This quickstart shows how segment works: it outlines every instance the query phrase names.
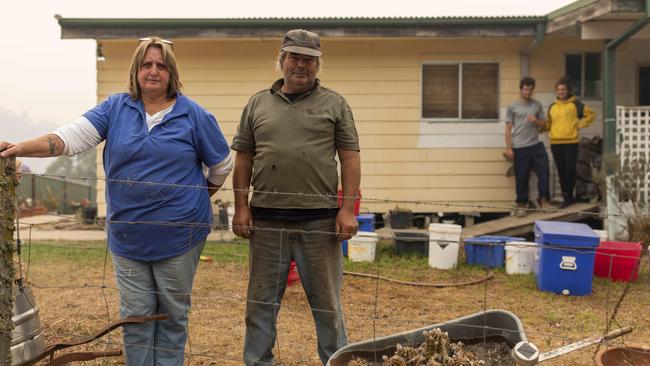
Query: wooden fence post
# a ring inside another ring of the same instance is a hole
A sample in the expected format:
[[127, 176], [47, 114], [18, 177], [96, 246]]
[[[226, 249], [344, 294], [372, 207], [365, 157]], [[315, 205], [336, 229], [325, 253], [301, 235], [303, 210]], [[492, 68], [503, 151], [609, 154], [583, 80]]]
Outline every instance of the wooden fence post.
[[11, 365], [11, 331], [15, 328], [12, 320], [13, 300], [13, 288], [15, 272], [13, 254], [15, 250], [13, 239], [15, 204], [15, 190], [17, 182], [15, 175], [15, 158], [0, 158], [0, 365]]

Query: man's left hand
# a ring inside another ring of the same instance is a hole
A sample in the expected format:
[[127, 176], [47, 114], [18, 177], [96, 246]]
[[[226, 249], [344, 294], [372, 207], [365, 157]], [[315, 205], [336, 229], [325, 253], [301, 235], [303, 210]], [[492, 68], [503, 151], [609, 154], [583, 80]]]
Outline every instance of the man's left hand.
[[339, 241], [348, 240], [357, 233], [358, 227], [358, 223], [354, 214], [352, 211], [344, 209], [340, 209], [337, 215], [336, 220], [336, 230], [337, 236]]

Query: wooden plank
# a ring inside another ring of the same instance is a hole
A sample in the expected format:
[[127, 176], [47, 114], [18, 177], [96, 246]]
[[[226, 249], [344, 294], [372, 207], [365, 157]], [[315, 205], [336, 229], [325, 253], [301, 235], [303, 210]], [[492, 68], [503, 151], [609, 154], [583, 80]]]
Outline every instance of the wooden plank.
[[463, 238], [473, 237], [483, 235], [492, 235], [519, 236], [528, 234], [533, 231], [534, 222], [538, 220], [563, 221], [576, 221], [594, 216], [582, 213], [584, 212], [595, 213], [599, 212], [600, 204], [596, 203], [576, 203], [564, 209], [556, 211], [546, 212], [535, 211], [524, 217], [511, 216], [485, 222], [464, 229], [462, 234]]

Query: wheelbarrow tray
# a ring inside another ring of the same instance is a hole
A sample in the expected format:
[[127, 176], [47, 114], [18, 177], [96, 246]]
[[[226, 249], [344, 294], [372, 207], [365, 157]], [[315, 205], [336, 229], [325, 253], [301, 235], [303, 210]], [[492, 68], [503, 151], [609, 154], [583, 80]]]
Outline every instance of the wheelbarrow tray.
[[459, 318], [446, 322], [432, 325], [417, 329], [375, 339], [363, 341], [347, 345], [334, 353], [328, 362], [326, 366], [345, 366], [354, 358], [363, 358], [371, 362], [381, 362], [383, 355], [390, 356], [394, 354], [397, 343], [406, 346], [416, 346], [424, 342], [423, 332], [431, 329], [438, 328], [448, 333], [451, 341], [467, 344], [477, 344], [485, 339], [490, 342], [505, 343], [511, 348], [518, 342], [527, 340], [522, 324], [518, 317], [512, 313], [504, 310], [488, 310]]

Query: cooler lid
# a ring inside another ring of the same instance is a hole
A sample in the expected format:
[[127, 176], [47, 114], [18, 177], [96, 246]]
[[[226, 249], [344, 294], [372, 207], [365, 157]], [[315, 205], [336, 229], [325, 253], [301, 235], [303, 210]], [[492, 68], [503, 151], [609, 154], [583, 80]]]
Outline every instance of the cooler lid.
[[464, 243], [482, 243], [480, 244], [489, 243], [505, 243], [511, 241], [525, 241], [525, 239], [520, 237], [499, 236], [485, 235], [483, 236], [473, 237], [464, 239]]
[[555, 221], [535, 221], [535, 233], [536, 241], [542, 244], [564, 245], [568, 246], [587, 247], [597, 247], [600, 242], [600, 236], [592, 230], [588, 225], [580, 223], [563, 222]]

